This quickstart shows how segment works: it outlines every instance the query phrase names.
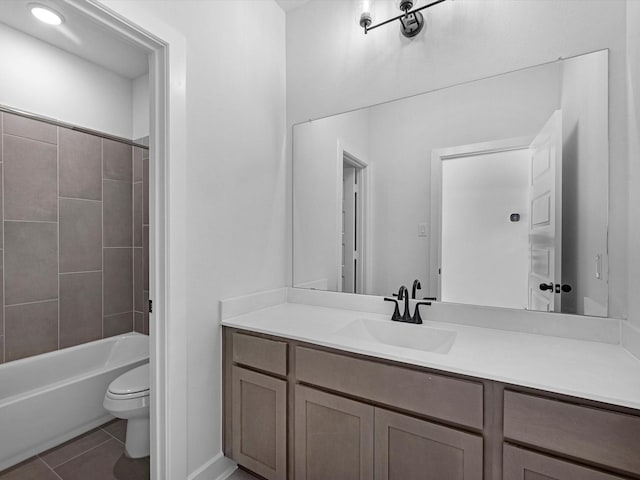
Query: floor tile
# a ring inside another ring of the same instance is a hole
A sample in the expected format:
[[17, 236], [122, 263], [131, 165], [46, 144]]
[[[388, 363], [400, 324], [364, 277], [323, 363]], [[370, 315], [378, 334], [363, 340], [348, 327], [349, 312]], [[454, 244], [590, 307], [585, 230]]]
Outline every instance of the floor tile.
[[111, 438], [107, 433], [100, 429], [95, 429], [60, 445], [41, 454], [38, 456], [47, 464], [53, 468], [57, 467], [73, 458], [78, 456], [103, 443]]
[[259, 480], [259, 477], [254, 476], [243, 470], [239, 469], [238, 469], [227, 479], [230, 480]]
[[0, 473], [0, 480], [60, 480], [60, 477], [55, 474], [43, 461], [36, 457], [30, 459]]
[[120, 441], [125, 443], [126, 437], [126, 427], [127, 423], [126, 420], [120, 419], [116, 419], [101, 427], [105, 432], [106, 432]]
[[63, 480], [148, 480], [150, 476], [150, 464], [144, 459], [131, 459], [126, 457], [123, 444], [115, 439], [111, 439], [91, 450], [63, 464], [54, 470]]

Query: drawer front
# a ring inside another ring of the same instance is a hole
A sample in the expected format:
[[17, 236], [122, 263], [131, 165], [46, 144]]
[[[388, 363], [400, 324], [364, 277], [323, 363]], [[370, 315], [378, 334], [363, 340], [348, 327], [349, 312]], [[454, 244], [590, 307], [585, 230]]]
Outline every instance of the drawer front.
[[287, 343], [239, 333], [234, 333], [232, 338], [233, 350], [233, 361], [236, 363], [279, 375], [287, 376]]
[[302, 347], [296, 347], [296, 377], [299, 381], [355, 396], [391, 406], [478, 429], [483, 428], [483, 385], [479, 383], [387, 365], [367, 360], [358, 359]]
[[622, 477], [605, 473], [572, 463], [505, 444], [504, 447], [504, 459], [503, 480], [533, 480], [537, 479], [544, 480], [629, 480]]
[[617, 413], [590, 407], [579, 406], [559, 401], [508, 391], [504, 393], [504, 438], [519, 442], [620, 470], [640, 475], [640, 417]]

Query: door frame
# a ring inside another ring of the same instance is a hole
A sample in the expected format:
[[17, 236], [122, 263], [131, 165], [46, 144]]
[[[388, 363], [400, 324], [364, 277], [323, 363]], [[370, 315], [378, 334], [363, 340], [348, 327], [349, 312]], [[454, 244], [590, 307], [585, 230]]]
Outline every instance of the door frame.
[[336, 167], [337, 176], [336, 199], [336, 267], [337, 291], [342, 293], [342, 212], [343, 190], [343, 167], [346, 160], [349, 165], [355, 167], [360, 175], [359, 191], [360, 205], [358, 209], [359, 215], [360, 239], [358, 243], [360, 251], [357, 273], [358, 282], [362, 294], [366, 293], [367, 279], [367, 255], [370, 236], [370, 196], [371, 168], [363, 152], [359, 152], [351, 145], [346, 144], [343, 139], [338, 139], [337, 144]]
[[429, 270], [429, 295], [441, 299], [441, 276], [440, 271], [442, 250], [441, 246], [442, 224], [442, 162], [450, 159], [518, 150], [528, 149], [534, 138], [533, 134], [519, 137], [514, 137], [458, 146], [434, 149], [431, 153], [431, 160], [430, 177], [431, 187], [430, 246], [428, 272]]
[[186, 277], [185, 236], [186, 226], [180, 215], [186, 199], [185, 168], [186, 151], [186, 43], [184, 38], [169, 26], [149, 16], [140, 5], [133, 2], [119, 3], [108, 0], [62, 0], [68, 7], [89, 18], [107, 30], [149, 52], [150, 120], [149, 144], [151, 157], [150, 168], [149, 296], [153, 303], [153, 310], [149, 318], [150, 371], [151, 479], [187, 478], [187, 426], [186, 370], [187, 366], [186, 331], [183, 327], [187, 304], [181, 280]]

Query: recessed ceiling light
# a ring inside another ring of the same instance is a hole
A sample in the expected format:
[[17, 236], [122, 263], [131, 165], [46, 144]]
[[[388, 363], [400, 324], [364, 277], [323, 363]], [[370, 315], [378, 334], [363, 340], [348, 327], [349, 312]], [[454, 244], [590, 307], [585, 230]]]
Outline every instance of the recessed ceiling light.
[[59, 25], [63, 23], [63, 18], [60, 14], [53, 10], [47, 7], [40, 5], [34, 4], [29, 5], [32, 15], [42, 22], [51, 25]]

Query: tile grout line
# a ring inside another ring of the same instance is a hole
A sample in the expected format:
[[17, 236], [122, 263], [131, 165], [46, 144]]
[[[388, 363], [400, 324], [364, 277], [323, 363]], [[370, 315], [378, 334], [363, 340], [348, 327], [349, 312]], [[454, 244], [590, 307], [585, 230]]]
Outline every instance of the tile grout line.
[[69, 200], [87, 201], [90, 202], [101, 202], [101, 200], [90, 199], [75, 197], [61, 196], [60, 194], [59, 197], [60, 199]]
[[[38, 455], [37, 455], [39, 459], [52, 470], [56, 469], [69, 462], [78, 458], [99, 447], [112, 440], [112, 438], [108, 438], [100, 443], [70, 458], [59, 464], [54, 467], [52, 467], [44, 460]], [[109, 432], [104, 432], [107, 433]]]
[[[56, 224], [59, 222], [55, 221], [49, 221], [29, 220], [18, 220], [6, 219], [3, 221], [11, 223], [27, 223], [48, 224]], [[3, 211], [4, 209], [4, 201], [3, 203]]]
[[114, 435], [105, 429], [101, 427], [99, 427], [99, 428], [113, 439], [117, 441], [123, 445], [125, 445], [125, 442], [122, 441]]
[[[107, 318], [122, 315], [129, 313], [133, 313], [134, 311], [135, 310], [130, 310], [128, 311], [120, 312], [107, 315], [104, 316], [104, 318]], [[127, 333], [131, 333], [129, 332], [124, 332]]]
[[63, 272], [59, 272], [60, 275], [70, 275], [79, 274], [98, 273], [102, 271], [103, 270], [93, 270], [89, 271], [81, 271]]
[[60, 349], [61, 339], [60, 341], [61, 326], [60, 309], [61, 311], [60, 290], [60, 217], [60, 141], [60, 129], [56, 125], [56, 131], [57, 141], [56, 150], [57, 154], [56, 157], [57, 193], [56, 191], [57, 199], [57, 259], [58, 273], [57, 278], [58, 294], [57, 315], [58, 337], [58, 350]]
[[34, 457], [36, 458], [45, 465], [45, 467], [53, 473], [58, 479], [63, 480], [65, 480], [56, 472], [55, 471], [53, 467], [52, 467], [40, 457], [40, 455], [39, 454]]
[[107, 178], [103, 177], [103, 180], [106, 181], [121, 183], [126, 184], [131, 184], [131, 182], [124, 180], [119, 180]]
[[0, 220], [2, 223], [2, 280], [3, 283], [2, 288], [2, 307], [3, 323], [2, 357], [0, 360], [3, 364], [6, 357], [6, 335], [5, 294], [6, 285], [5, 276], [5, 254], [6, 246], [5, 241], [4, 208], [5, 203], [4, 200], [4, 191], [5, 193], [4, 182], [5, 175], [4, 168], [4, 113], [0, 114], [1, 129], [0, 148], [2, 152], [2, 165], [0, 166], [2, 175], [2, 190], [1, 194], [2, 198], [2, 210], [0, 213], [2, 217]]
[[48, 145], [56, 145], [56, 143], [50, 142], [48, 142], [44, 140], [28, 137], [10, 133], [5, 133], [3, 128], [3, 135], [7, 135], [14, 138], [17, 138], [25, 140], [32, 141]]
[[101, 243], [102, 265], [102, 276], [101, 297], [102, 301], [101, 322], [102, 330], [101, 337], [105, 338], [105, 286], [105, 260], [104, 254], [105, 250], [104, 245], [104, 206], [105, 202], [104, 195], [104, 139], [100, 138], [101, 152], [101, 169], [100, 173], [101, 183]]
[[132, 262], [131, 266], [132, 280], [132, 291], [130, 292], [132, 300], [132, 331], [136, 331], [136, 313], [135, 315], [136, 307], [136, 281], [135, 270], [136, 272], [135, 258], [136, 254], [135, 247], [135, 216], [136, 202], [134, 176], [136, 151], [133, 145], [131, 148], [131, 170], [132, 178], [131, 191], [132, 199], [130, 216], [131, 228]]
[[56, 298], [50, 298], [52, 299], [38, 300], [40, 301], [27, 302], [12, 304], [5, 305], [5, 307], [12, 307], [28, 305], [36, 304], [45, 303], [56, 301], [59, 300]]

